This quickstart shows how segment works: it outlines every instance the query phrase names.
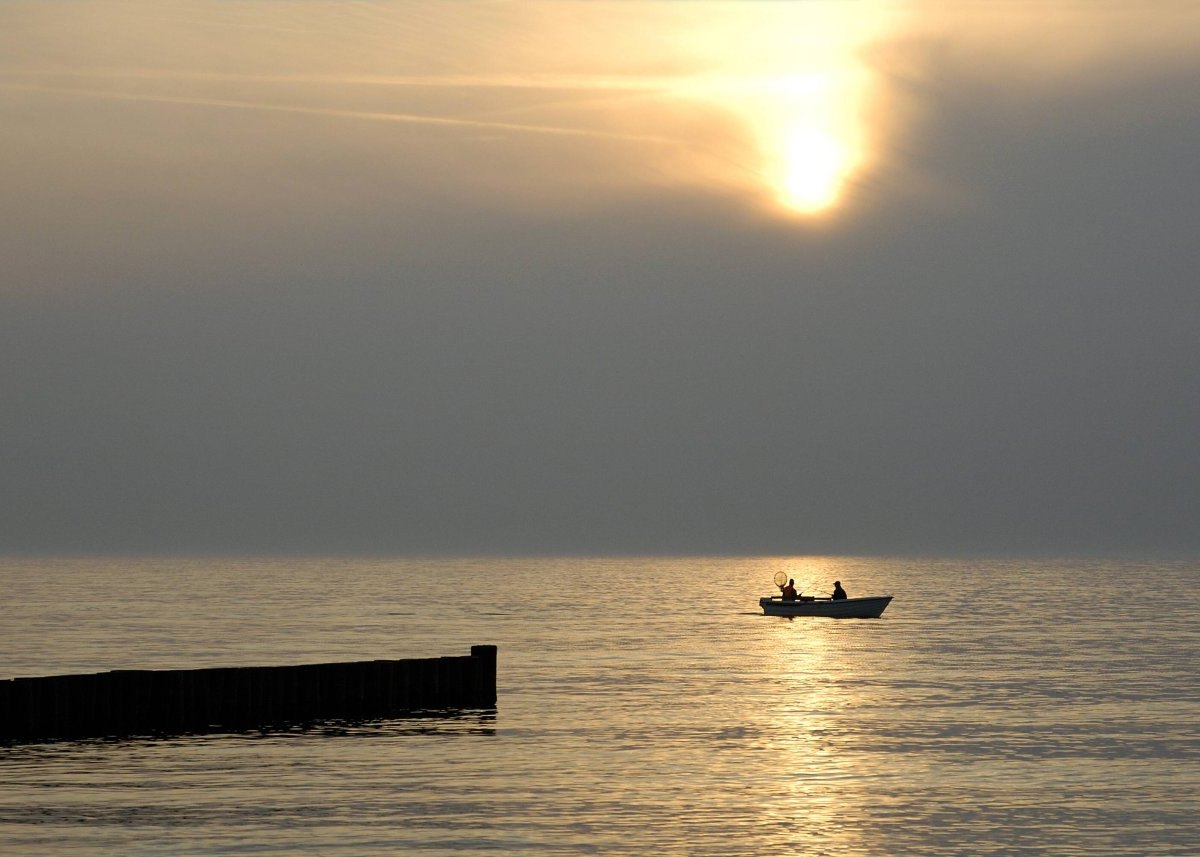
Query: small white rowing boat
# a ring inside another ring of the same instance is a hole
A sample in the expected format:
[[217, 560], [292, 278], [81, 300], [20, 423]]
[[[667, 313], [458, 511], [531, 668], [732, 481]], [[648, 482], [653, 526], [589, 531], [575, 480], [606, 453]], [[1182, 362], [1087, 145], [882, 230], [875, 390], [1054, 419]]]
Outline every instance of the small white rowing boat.
[[894, 596], [886, 595], [839, 599], [817, 598], [810, 596], [800, 596], [795, 600], [784, 600], [778, 596], [760, 598], [759, 602], [765, 615], [790, 617], [803, 616], [813, 616], [837, 618], [879, 618]]

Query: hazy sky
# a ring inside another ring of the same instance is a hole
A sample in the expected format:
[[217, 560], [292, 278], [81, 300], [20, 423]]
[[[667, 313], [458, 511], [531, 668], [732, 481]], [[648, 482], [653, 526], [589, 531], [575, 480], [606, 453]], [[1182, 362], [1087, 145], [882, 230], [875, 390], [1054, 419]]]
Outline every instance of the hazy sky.
[[548, 2], [0, 1], [0, 552], [923, 553], [1197, 553], [1200, 539], [1200, 3], [1192, 2]]

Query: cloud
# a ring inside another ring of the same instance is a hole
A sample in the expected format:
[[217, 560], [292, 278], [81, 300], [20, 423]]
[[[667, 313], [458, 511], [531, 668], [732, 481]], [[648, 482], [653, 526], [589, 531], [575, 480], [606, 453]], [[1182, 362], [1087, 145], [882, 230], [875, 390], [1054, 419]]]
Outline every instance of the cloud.
[[576, 136], [656, 143], [669, 143], [678, 142], [662, 138], [579, 128], [561, 127], [402, 113], [363, 111], [245, 101], [84, 89], [5, 83], [0, 86], [9, 90], [106, 100], [152, 103], [234, 110], [293, 113], [320, 117], [447, 126], [457, 128], [515, 132], [525, 134], [547, 134], [557, 136]]
[[1155, 60], [1146, 45], [1163, 24], [1100, 12], [1070, 61], [1055, 59], [1055, 42], [1090, 20], [1082, 11], [1038, 29], [1032, 16], [983, 28], [938, 7], [846, 40], [852, 80], [861, 85], [864, 159], [837, 211], [820, 219], [783, 217], [773, 206], [747, 87], [804, 99], [809, 78], [766, 74], [784, 54], [781, 37], [743, 58], [685, 4], [606, 6], [514, 3], [360, 7], [347, 19], [332, 5], [169, 4], [126, 32], [141, 7], [26, 7], [0, 31], [9, 65], [0, 77], [0, 253], [6, 261], [0, 300], [1, 537], [8, 550], [43, 552], [1029, 552], [1194, 551], [1200, 465], [1192, 435], [1199, 416], [1194, 348], [1198, 213], [1193, 150], [1200, 119], [1191, 54], [1171, 47]]

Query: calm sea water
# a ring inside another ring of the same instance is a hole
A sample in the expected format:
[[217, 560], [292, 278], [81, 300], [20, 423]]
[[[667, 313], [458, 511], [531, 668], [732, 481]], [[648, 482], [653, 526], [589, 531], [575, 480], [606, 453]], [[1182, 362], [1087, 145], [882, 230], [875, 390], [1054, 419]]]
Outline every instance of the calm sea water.
[[[1200, 850], [1200, 630], [1200, 563], [930, 561], [840, 558], [0, 561], [0, 676], [466, 654], [474, 642], [500, 645], [498, 710], [454, 718], [339, 724], [304, 731], [0, 747], [0, 854], [462, 854], [494, 852], [552, 854], [1194, 854]], [[780, 569], [810, 593], [842, 580], [851, 595], [889, 593], [897, 597], [881, 620], [778, 619], [759, 616], [756, 601]]]

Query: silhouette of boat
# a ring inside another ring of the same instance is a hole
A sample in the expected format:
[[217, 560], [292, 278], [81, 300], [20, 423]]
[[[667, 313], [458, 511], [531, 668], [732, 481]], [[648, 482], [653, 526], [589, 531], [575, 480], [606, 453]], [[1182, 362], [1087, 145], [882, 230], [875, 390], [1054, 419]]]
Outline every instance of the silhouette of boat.
[[795, 600], [784, 600], [778, 596], [760, 598], [759, 603], [765, 615], [790, 617], [807, 616], [838, 618], [879, 618], [894, 596], [886, 595], [849, 598], [836, 600], [811, 596], [800, 596]]

